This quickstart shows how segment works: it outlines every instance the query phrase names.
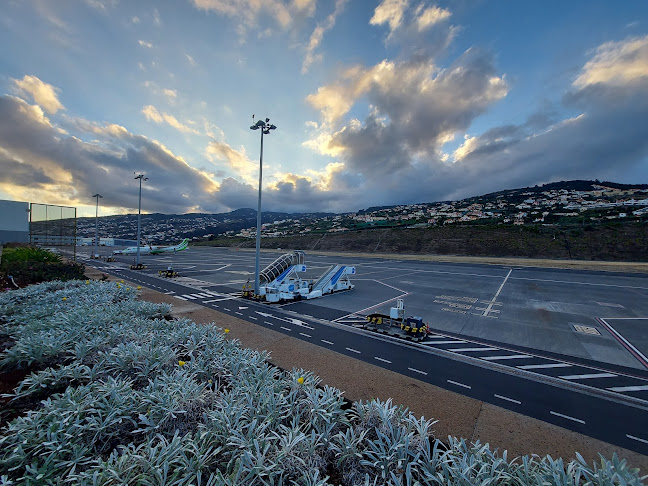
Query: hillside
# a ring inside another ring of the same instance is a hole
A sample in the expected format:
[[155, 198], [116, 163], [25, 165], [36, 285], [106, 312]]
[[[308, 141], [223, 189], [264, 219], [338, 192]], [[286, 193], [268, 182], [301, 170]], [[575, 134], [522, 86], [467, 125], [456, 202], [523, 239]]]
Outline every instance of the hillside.
[[[472, 225], [423, 228], [406, 228], [370, 229], [354, 232], [332, 233], [262, 239], [262, 248], [274, 248], [349, 252], [420, 254], [472, 256], [514, 257], [614, 261], [648, 261], [648, 224], [615, 224], [601, 226], [575, 227], [563, 230], [554, 227], [536, 226], [478, 226]], [[243, 248], [253, 248], [256, 240], [241, 238], [217, 238], [211, 241], [195, 244], [215, 246], [235, 246]]]

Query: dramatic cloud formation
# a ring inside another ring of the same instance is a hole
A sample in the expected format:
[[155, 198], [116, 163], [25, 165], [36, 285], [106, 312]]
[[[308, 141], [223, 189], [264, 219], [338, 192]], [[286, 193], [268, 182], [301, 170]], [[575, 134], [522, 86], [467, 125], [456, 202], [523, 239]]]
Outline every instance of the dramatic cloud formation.
[[15, 85], [18, 89], [18, 91], [30, 95], [36, 103], [46, 110], [48, 113], [53, 114], [60, 110], [64, 110], [65, 109], [58, 99], [57, 90], [49, 84], [45, 83], [35, 76], [25, 75], [22, 80], [13, 80]]
[[131, 182], [133, 171], [148, 173], [152, 179], [143, 187], [143, 196], [147, 201], [145, 207], [150, 211], [168, 212], [206, 210], [221, 210], [226, 208], [211, 197], [219, 186], [204, 173], [189, 166], [181, 157], [177, 156], [160, 143], [131, 133], [117, 125], [102, 125], [84, 120], [74, 120], [68, 125], [101, 140], [87, 143], [75, 135], [63, 136], [43, 114], [41, 109], [15, 97], [3, 96], [0, 100], [0, 154], [3, 164], [0, 188], [20, 200], [41, 201], [41, 193], [47, 191], [50, 203], [69, 205], [87, 204], [92, 194], [100, 188], [110, 187], [112, 191], [105, 191], [104, 205], [131, 208], [137, 208], [138, 188]]

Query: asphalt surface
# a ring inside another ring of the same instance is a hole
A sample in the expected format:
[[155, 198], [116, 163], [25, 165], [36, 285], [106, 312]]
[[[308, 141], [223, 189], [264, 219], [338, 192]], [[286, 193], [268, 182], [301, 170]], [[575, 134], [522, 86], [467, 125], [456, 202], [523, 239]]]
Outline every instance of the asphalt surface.
[[[357, 271], [354, 290], [319, 299], [280, 306], [245, 301], [236, 297], [249, 277], [253, 281], [254, 253], [227, 249], [197, 247], [174, 255], [141, 257], [147, 268], [137, 272], [129, 270], [130, 256], [118, 257], [118, 262], [86, 261], [104, 271], [182, 299], [191, 301], [274, 330], [471, 397], [648, 455], [648, 363], [644, 362], [648, 344], [642, 326], [648, 325], [648, 279], [642, 275], [457, 264], [318, 256], [306, 256], [307, 278], [316, 278], [332, 263], [355, 264]], [[406, 315], [420, 315], [436, 330], [423, 343], [414, 343], [360, 328], [366, 313], [387, 311], [397, 298], [405, 298]], [[157, 271], [171, 265], [182, 277], [168, 280], [157, 276]], [[262, 253], [262, 268], [282, 253]]]

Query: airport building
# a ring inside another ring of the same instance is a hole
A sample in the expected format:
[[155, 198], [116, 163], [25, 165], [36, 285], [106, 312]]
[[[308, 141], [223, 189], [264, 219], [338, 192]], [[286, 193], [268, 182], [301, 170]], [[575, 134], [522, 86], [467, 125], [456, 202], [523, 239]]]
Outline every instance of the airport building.
[[11, 242], [29, 243], [30, 239], [29, 222], [29, 203], [5, 200], [0, 200], [0, 244]]

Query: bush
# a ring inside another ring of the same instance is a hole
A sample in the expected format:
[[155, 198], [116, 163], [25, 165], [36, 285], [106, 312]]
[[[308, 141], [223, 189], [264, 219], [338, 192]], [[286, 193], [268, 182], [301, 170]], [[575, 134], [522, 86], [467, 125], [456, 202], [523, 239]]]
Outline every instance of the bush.
[[2, 259], [0, 266], [0, 289], [13, 288], [17, 285], [21, 287], [46, 281], [58, 280], [65, 281], [84, 278], [85, 267], [81, 264], [64, 262], [61, 256], [48, 250], [29, 246], [3, 248]]
[[168, 320], [169, 305], [135, 301], [135, 290], [123, 284], [73, 281], [46, 283], [0, 294], [0, 334], [13, 342], [0, 356], [0, 373], [27, 367], [32, 371], [18, 384], [8, 405], [31, 399], [35, 406], [0, 430], [0, 485], [167, 485], [280, 486], [448, 485], [501, 484], [538, 486], [548, 484], [591, 485], [641, 485], [637, 471], [615, 456], [590, 466], [580, 457], [568, 463], [550, 457], [526, 456], [510, 460], [485, 445], [451, 437], [445, 443], [433, 436], [434, 420], [419, 419], [403, 407], [376, 400], [355, 403], [350, 410], [345, 407], [340, 389], [319, 386], [320, 379], [301, 368], [283, 372], [267, 363], [268, 354], [243, 348], [214, 325], [198, 325], [188, 320]]

